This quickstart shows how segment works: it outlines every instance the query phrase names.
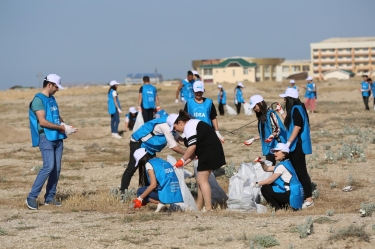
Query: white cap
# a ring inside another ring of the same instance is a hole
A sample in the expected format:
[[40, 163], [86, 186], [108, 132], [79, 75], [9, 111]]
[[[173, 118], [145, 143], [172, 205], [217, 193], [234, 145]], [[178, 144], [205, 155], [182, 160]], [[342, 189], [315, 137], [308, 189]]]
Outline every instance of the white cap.
[[193, 85], [193, 88], [194, 92], [204, 92], [204, 83], [201, 81], [195, 81]]
[[129, 110], [129, 112], [133, 114], [137, 113], [137, 111], [135, 107], [130, 107]]
[[110, 86], [118, 85], [121, 84], [116, 81], [116, 80], [112, 80], [110, 83]]
[[238, 82], [237, 86], [244, 87], [244, 86], [242, 82]]
[[135, 166], [136, 168], [138, 165], [138, 163], [141, 158], [148, 153], [147, 152], [144, 148], [140, 148], [136, 150], [133, 155], [136, 161]]
[[293, 80], [292, 78], [290, 81], [290, 84], [294, 84], [295, 82], [294, 78]]
[[314, 79], [310, 76], [309, 76], [305, 79], [308, 80], [312, 80]]
[[63, 89], [62, 85], [61, 84], [61, 77], [55, 74], [50, 74], [44, 79], [48, 81], [48, 82], [55, 83], [59, 89]]
[[274, 151], [281, 151], [287, 153], [289, 153], [289, 148], [286, 144], [282, 143], [278, 143], [275, 148], [272, 148], [271, 150], [272, 154]]
[[287, 88], [284, 94], [281, 94], [278, 96], [283, 97], [289, 97], [296, 98], [296, 100], [299, 96], [298, 95], [298, 91], [296, 89], [292, 88]]
[[250, 100], [250, 107], [252, 110], [255, 106], [257, 104], [263, 101], [264, 100], [262, 96], [260, 95], [254, 95], [250, 98], [249, 102]]
[[199, 75], [198, 71], [194, 71], [193, 69], [192, 73], [195, 75]]
[[174, 114], [170, 114], [167, 118], [167, 123], [169, 126], [171, 131], [173, 131], [174, 127], [173, 126], [175, 122], [178, 117], [178, 115], [173, 113]]
[[218, 88], [223, 88], [222, 85], [218, 85]]

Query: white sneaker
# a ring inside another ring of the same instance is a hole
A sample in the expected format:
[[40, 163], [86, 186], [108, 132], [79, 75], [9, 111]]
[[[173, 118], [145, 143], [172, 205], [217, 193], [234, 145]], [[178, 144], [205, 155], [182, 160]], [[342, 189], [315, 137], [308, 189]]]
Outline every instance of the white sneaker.
[[166, 208], [166, 205], [160, 202], [157, 206], [156, 211], [155, 209], [155, 213], [157, 213]]
[[305, 201], [302, 206], [302, 209], [308, 208], [314, 206], [314, 201], [311, 202]]
[[114, 138], [121, 139], [122, 137], [116, 133], [114, 133], [113, 136]]

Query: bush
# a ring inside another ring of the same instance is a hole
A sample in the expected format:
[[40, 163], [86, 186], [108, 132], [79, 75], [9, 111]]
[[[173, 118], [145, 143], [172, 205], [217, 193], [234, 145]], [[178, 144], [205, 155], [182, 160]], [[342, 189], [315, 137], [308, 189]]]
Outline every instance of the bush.
[[359, 241], [364, 241], [369, 242], [370, 240], [370, 235], [366, 232], [364, 230], [365, 225], [361, 226], [350, 225], [349, 227], [344, 228], [340, 229], [333, 234], [328, 238], [329, 241], [333, 240], [334, 241], [340, 240], [344, 240], [350, 237], [357, 237]]
[[225, 167], [225, 175], [227, 178], [231, 178], [234, 174], [236, 170], [235, 165], [234, 163], [231, 163]]
[[300, 234], [300, 238], [307, 238], [307, 236], [313, 233], [313, 220], [310, 216], [308, 217], [307, 218], [305, 224], [301, 225], [298, 226], [298, 230]]
[[259, 235], [251, 238], [251, 242], [252, 241], [257, 244], [259, 245], [257, 246], [267, 247], [265, 248], [276, 246], [281, 244], [272, 236], [268, 235]]
[[372, 216], [372, 213], [375, 212], [375, 203], [371, 203], [365, 204], [367, 203], [361, 203], [361, 206], [360, 213], [362, 217]]

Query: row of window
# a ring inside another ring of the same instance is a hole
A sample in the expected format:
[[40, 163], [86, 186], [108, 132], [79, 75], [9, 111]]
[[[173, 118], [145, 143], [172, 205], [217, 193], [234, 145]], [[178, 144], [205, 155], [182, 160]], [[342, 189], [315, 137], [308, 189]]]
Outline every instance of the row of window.
[[[369, 57], [367, 56], [354, 56], [355, 59], [369, 59]], [[336, 58], [341, 59], [352, 59], [352, 57], [350, 56], [339, 56]], [[328, 57], [322, 57], [321, 60], [325, 60], [329, 59], [334, 60], [335, 58], [335, 56], [332, 56]], [[318, 57], [314, 57], [314, 60], [318, 60]]]
[[[205, 68], [203, 71], [203, 75], [212, 75], [213, 69], [211, 68]], [[244, 75], [248, 75], [249, 73], [249, 69], [247, 68], [243, 68], [243, 73]], [[232, 75], [235, 76], [235, 71], [237, 70], [232, 70]], [[224, 68], [222, 72], [225, 73], [225, 69]], [[216, 70], [216, 73], [218, 73], [218, 70]]]
[[[369, 48], [367, 47], [365, 48], [354, 48], [354, 51], [359, 52], [368, 52]], [[339, 52], [351, 52], [352, 50], [352, 48], [341, 48], [336, 50]], [[321, 49], [322, 54], [323, 53], [328, 52], [335, 52], [336, 49]], [[318, 49], [314, 49], [313, 51], [314, 53], [318, 53], [319, 51]], [[374, 51], [375, 51], [375, 47], [372, 47], [371, 50]]]
[[[340, 67], [345, 67], [360, 66], [367, 66], [370, 64], [368, 63], [354, 63], [354, 65], [352, 64], [344, 64], [346, 63], [342, 64], [341, 63], [337, 65]], [[321, 65], [321, 67], [333, 67], [336, 65], [334, 64], [325, 64]], [[317, 68], [319, 65], [318, 64], [314, 64], [314, 68]]]

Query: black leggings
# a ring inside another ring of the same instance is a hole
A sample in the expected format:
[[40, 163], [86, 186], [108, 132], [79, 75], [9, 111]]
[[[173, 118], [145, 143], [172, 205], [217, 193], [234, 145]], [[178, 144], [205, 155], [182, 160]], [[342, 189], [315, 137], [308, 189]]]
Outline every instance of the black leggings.
[[369, 105], [368, 104], [369, 100], [369, 96], [363, 96], [363, 101], [365, 105], [366, 110], [369, 110]]
[[219, 104], [219, 107], [218, 108], [220, 115], [224, 115], [224, 106], [221, 101]]
[[236, 104], [237, 114], [238, 116], [240, 114], [241, 110], [241, 103], [237, 103], [239, 104]]
[[156, 109], [150, 108], [152, 109], [146, 109], [142, 108], [142, 115], [145, 123], [153, 119], [154, 117], [153, 118], [155, 110]]
[[287, 191], [283, 193], [277, 193], [273, 191], [272, 186], [273, 185], [263, 185], [261, 188], [261, 192], [263, 196], [271, 206], [275, 208], [277, 210], [281, 209], [286, 208], [290, 205], [289, 204], [290, 191]]
[[295, 150], [289, 154], [290, 156], [290, 160], [295, 170], [299, 180], [303, 186], [305, 199], [308, 198], [312, 197], [312, 191], [311, 180], [308, 174], [307, 169], [305, 155], [302, 150], [302, 146], [297, 144]]
[[122, 177], [120, 191], [122, 191], [123, 192], [126, 188], [127, 190], [131, 180], [131, 179], [135, 172], [137, 171], [138, 167], [135, 167], [136, 160], [134, 159], [134, 155], [133, 157], [135, 151], [140, 148], [140, 143], [138, 142], [134, 142], [130, 141], [130, 149], [129, 162], [125, 171], [124, 172]]

